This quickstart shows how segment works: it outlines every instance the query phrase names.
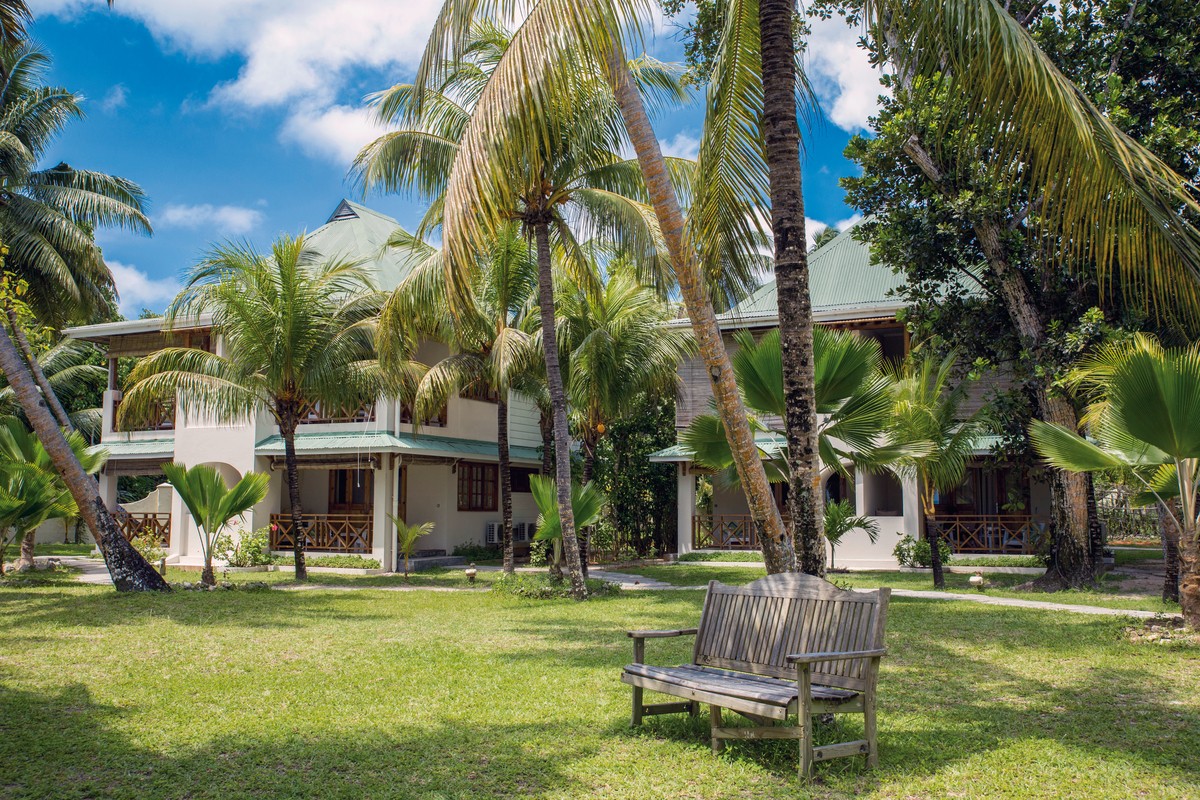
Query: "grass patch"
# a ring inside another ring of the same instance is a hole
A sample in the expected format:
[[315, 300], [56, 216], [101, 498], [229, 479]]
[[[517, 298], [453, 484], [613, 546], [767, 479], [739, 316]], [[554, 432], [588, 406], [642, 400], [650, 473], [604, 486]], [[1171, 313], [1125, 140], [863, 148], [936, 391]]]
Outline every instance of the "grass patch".
[[[320, 555], [314, 556], [305, 554], [305, 563], [307, 567], [370, 569], [380, 569], [380, 563], [378, 559], [370, 558], [359, 555]], [[296, 563], [294, 556], [288, 555], [273, 555], [270, 563], [282, 566], [292, 566]]]
[[[712, 800], [783, 798], [1076, 798], [1122, 796], [1181, 798], [1200, 796], [1200, 685], [1196, 647], [1131, 644], [1119, 619], [900, 598], [893, 600], [880, 691], [881, 768], [867, 774], [856, 758], [821, 764], [814, 784], [795, 781], [795, 746], [786, 742], [732, 742], [720, 758], [709, 753], [706, 715], [654, 717], [640, 730], [629, 729], [629, 689], [617, 679], [632, 651], [625, 629], [687, 627], [697, 623], [702, 592], [628, 592], [597, 602], [551, 600], [535, 603], [491, 593], [386, 592], [226, 592], [128, 596], [100, 587], [68, 585], [16, 590], [0, 586], [0, 741], [4, 798], [109, 798], [420, 798], [580, 798], [684, 797]], [[692, 642], [685, 637], [648, 642], [648, 661], [676, 664], [689, 658]], [[850, 731], [817, 730], [819, 744], [853, 732], [853, 722]]]
[[947, 566], [994, 566], [1044, 568], [1047, 564], [1041, 557], [1033, 555], [964, 556], [954, 555]]
[[41, 543], [35, 545], [35, 556], [64, 556], [89, 557], [96, 548], [93, 544]]
[[761, 552], [753, 551], [727, 551], [723, 552], [694, 552], [683, 554], [678, 557], [678, 562], [749, 562], [762, 563], [763, 559]]
[[1161, 547], [1157, 548], [1121, 549], [1114, 549], [1113, 551], [1116, 566], [1141, 563], [1146, 561], [1163, 560], [1163, 552]]
[[[555, 581], [550, 579], [549, 575], [541, 573], [515, 573], [508, 576], [501, 574], [492, 583], [492, 592], [531, 599], [562, 599], [570, 596], [570, 583], [566, 580]], [[620, 587], [602, 580], [588, 578], [586, 584], [589, 595], [598, 597], [618, 594]]]
[[[268, 572], [226, 573], [220, 569], [216, 569], [217, 581], [246, 582], [265, 582], [271, 585], [286, 588], [305, 585], [316, 586], [369, 588], [400, 588], [407, 587], [446, 588], [468, 588], [472, 586], [462, 569], [438, 567], [423, 571], [410, 573], [408, 580], [399, 574], [378, 575], [347, 575], [310, 572], [306, 584], [296, 581], [293, 572]], [[168, 567], [167, 580], [172, 583], [199, 581], [200, 571]], [[480, 571], [473, 586], [488, 585], [501, 574], [494, 571]]]

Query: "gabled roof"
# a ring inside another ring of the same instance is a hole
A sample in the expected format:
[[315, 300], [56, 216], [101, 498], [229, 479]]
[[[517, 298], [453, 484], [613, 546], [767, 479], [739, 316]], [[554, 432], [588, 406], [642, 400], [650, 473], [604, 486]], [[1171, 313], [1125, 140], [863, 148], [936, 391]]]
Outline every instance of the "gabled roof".
[[385, 246], [387, 240], [400, 225], [395, 219], [357, 203], [343, 198], [323, 226], [305, 236], [307, 245], [327, 259], [343, 259], [362, 262], [372, 269], [377, 287], [382, 290], [393, 290], [408, 274], [413, 265], [412, 257]]
[[[809, 254], [810, 288], [814, 317], [821, 321], [891, 316], [902, 307], [901, 301], [889, 294], [904, 285], [904, 276], [895, 274], [889, 267], [871, 263], [870, 245], [855, 238], [850, 228]], [[718, 315], [718, 322], [724, 329], [749, 327], [772, 326], [778, 323], [776, 283], [770, 280], [729, 311]]]

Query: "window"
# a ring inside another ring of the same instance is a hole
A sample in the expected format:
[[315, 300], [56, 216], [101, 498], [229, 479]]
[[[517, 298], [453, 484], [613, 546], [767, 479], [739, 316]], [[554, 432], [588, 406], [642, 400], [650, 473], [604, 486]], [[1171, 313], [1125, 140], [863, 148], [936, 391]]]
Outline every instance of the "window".
[[530, 478], [540, 474], [540, 470], [535, 468], [517, 467], [511, 467], [510, 469], [512, 488], [512, 493], [531, 493]]
[[330, 485], [329, 498], [329, 512], [334, 513], [366, 513], [371, 510], [373, 497], [373, 471], [368, 469], [334, 469], [329, 472]]
[[497, 511], [498, 481], [498, 468], [497, 464], [462, 462], [457, 465], [458, 483], [458, 511]]

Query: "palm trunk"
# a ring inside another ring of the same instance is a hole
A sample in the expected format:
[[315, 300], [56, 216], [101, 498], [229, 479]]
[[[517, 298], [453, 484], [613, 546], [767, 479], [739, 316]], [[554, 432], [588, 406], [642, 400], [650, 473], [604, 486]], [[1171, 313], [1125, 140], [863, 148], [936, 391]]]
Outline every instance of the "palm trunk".
[[500, 398], [497, 403], [497, 438], [502, 518], [503, 572], [510, 575], [514, 572], [514, 559], [512, 529], [512, 483], [508, 426], [508, 405], [505, 388], [499, 391]]
[[922, 479], [922, 508], [923, 525], [925, 529], [925, 538], [931, 549], [930, 558], [934, 587], [938, 589], [945, 589], [944, 571], [940, 552], [941, 532], [940, 527], [936, 520], [936, 509], [934, 505], [932, 491], [929, 487], [927, 482]]
[[552, 412], [539, 408], [539, 427], [542, 443], [542, 459], [541, 474], [548, 476], [554, 472], [554, 456], [553, 419]]
[[825, 575], [825, 547], [823, 542], [815, 390], [813, 329], [800, 158], [800, 136], [797, 118], [794, 30], [794, 0], [760, 0], [759, 11], [764, 108], [762, 127], [770, 190], [776, 288], [783, 369], [785, 408], [785, 434], [788, 445], [789, 487], [788, 501], [794, 556], [800, 571], [814, 576]]
[[293, 533], [293, 548], [295, 577], [296, 581], [307, 581], [307, 572], [305, 562], [305, 554], [306, 530], [304, 526], [299, 485], [298, 464], [295, 447], [296, 414], [294, 408], [289, 407], [280, 414], [279, 426], [285, 447], [285, 465]]
[[5, 310], [14, 339], [25, 361], [49, 408], [60, 427], [70, 431], [74, 430], [68, 414], [57, 397], [19, 324], [18, 317], [10, 299], [6, 297], [5, 304]]
[[538, 263], [538, 287], [544, 357], [553, 417], [555, 477], [562, 536], [562, 544], [571, 585], [571, 595], [578, 600], [586, 599], [587, 591], [573, 517], [569, 435], [566, 411], [566, 397], [559, 359], [555, 322], [553, 276], [548, 221], [542, 218], [533, 221]]
[[720, 331], [707, 286], [703, 279], [695, 250], [684, 243], [684, 218], [659, 145], [640, 95], [632, 80], [624, 55], [613, 46], [607, 54], [607, 74], [636, 154], [674, 270], [693, 330], [712, 385], [717, 410], [724, 427], [740, 482], [747, 496], [748, 508], [761, 543], [767, 572], [772, 574], [794, 570], [793, 548], [772, 494], [749, 424], [747, 414]]
[[[1094, 584], [1097, 571], [1093, 556], [1088, 497], [1088, 479], [1082, 474], [1052, 468], [1049, 472], [1051, 495], [1051, 529], [1052, 539], [1051, 562], [1045, 575], [1031, 583], [1035, 587], [1051, 591], [1064, 588], [1085, 588]], [[1045, 328], [1032, 294], [1022, 275], [1009, 261], [1003, 245], [1001, 227], [994, 219], [973, 219], [973, 228], [989, 267], [999, 282], [1001, 294], [1013, 326], [1026, 346], [1036, 351], [1045, 346]], [[1074, 430], [1078, 428], [1078, 416], [1069, 400], [1052, 394], [1044, 380], [1038, 380], [1033, 387], [1040, 419]], [[904, 145], [905, 152], [938, 190], [951, 197], [953, 193], [944, 180], [942, 171], [914, 134]]]
[[16, 565], [17, 571], [34, 569], [35, 563], [36, 529], [25, 531], [21, 537], [20, 552]]
[[104, 558], [117, 591], [171, 591], [168, 583], [132, 546], [120, 531], [99, 494], [96, 481], [83, 470], [53, 417], [6, 329], [0, 325], [0, 366], [7, 378], [28, 420], [76, 503], [81, 515], [92, 531], [93, 537]]
[[1164, 558], [1164, 582], [1162, 590], [1162, 598], [1164, 602], [1180, 602], [1179, 583], [1180, 574], [1179, 553], [1180, 539], [1178, 529], [1166, 507], [1160, 502], [1157, 506], [1159, 522], [1159, 529]]
[[[594, 431], [586, 428], [581, 438], [582, 462], [581, 483], [585, 485], [592, 481], [595, 465], [595, 450], [596, 444]], [[589, 573], [588, 566], [592, 551], [592, 538], [595, 526], [587, 526], [581, 531], [580, 544], [581, 566], [585, 580], [587, 579]]]
[[1200, 545], [1197, 541], [1194, 521], [1180, 538], [1179, 546], [1180, 578], [1178, 589], [1181, 612], [1186, 624], [1194, 630], [1200, 630]]

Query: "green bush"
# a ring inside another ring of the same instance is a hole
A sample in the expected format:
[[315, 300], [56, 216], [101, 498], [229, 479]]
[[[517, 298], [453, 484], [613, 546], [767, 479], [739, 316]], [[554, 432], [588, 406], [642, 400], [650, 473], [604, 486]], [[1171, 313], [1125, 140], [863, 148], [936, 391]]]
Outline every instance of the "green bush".
[[[570, 597], [570, 584], [568, 580], [554, 581], [546, 574], [516, 573], [510, 575], [502, 575], [492, 583], [492, 592], [531, 599], [543, 599], [566, 598]], [[588, 579], [586, 585], [590, 596], [610, 596], [619, 593], [620, 587], [614, 584], [597, 579]]]
[[483, 545], [471, 542], [453, 547], [452, 555], [465, 558], [469, 561], [476, 561], [498, 560], [503, 558], [503, 548], [499, 545]]
[[[915, 541], [911, 535], [904, 535], [894, 549], [893, 554], [901, 566], [927, 568], [931, 566], [932, 562], [930, 545], [927, 540]], [[949, 546], [944, 540], [939, 540], [939, 549], [943, 565], [950, 564], [951, 554]]]
[[955, 555], [951, 562], [955, 566], [992, 566], [1015, 567], [1046, 567], [1045, 560], [1039, 555], [1007, 555], [974, 557]]
[[763, 561], [762, 553], [755, 551], [727, 551], [725, 552], [695, 552], [683, 554], [678, 557], [678, 562], [704, 562], [717, 561], [759, 563]]
[[268, 528], [264, 527], [252, 532], [242, 529], [238, 531], [236, 539], [228, 532], [223, 532], [214, 543], [214, 557], [225, 560], [229, 567], [240, 568], [268, 565], [273, 560], [269, 550], [270, 532]]
[[[380, 569], [380, 563], [377, 559], [369, 558], [358, 555], [332, 555], [330, 556], [306, 556], [305, 562], [307, 567], [345, 568], [364, 569]], [[271, 563], [282, 566], [290, 566], [294, 564], [294, 556], [273, 556]]]
[[129, 540], [131, 544], [142, 556], [146, 561], [157, 568], [158, 563], [167, 555], [161, 546], [161, 539], [154, 531], [145, 530]]

